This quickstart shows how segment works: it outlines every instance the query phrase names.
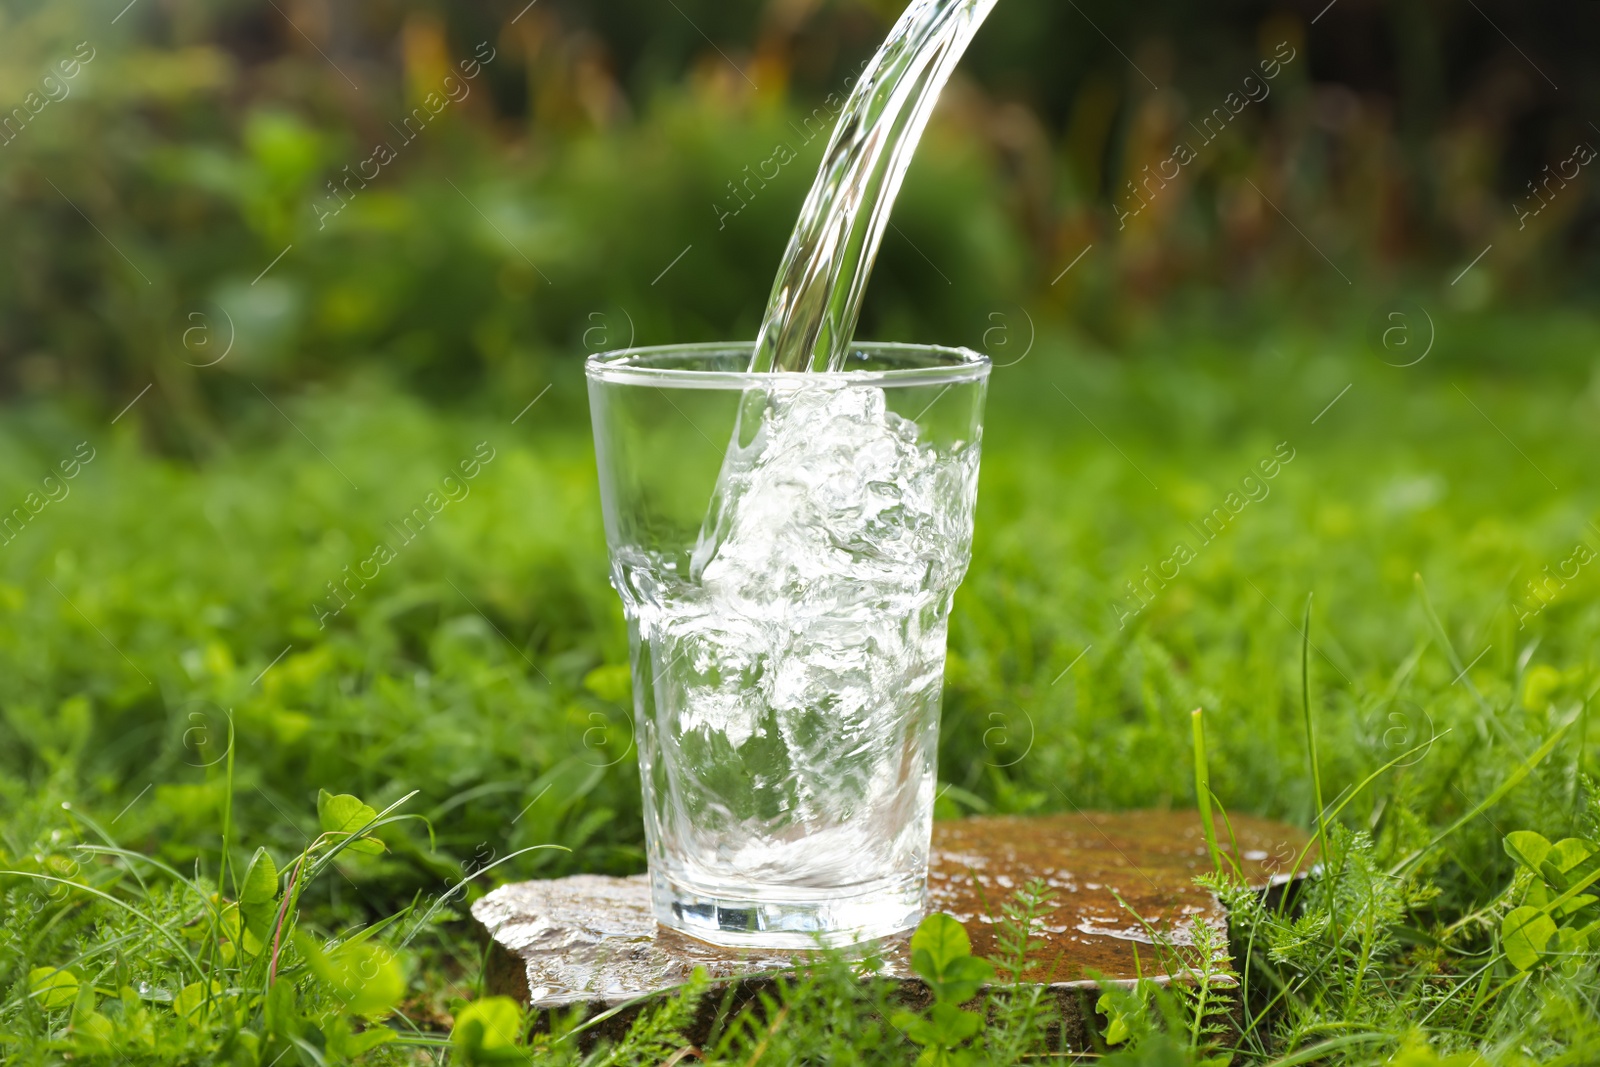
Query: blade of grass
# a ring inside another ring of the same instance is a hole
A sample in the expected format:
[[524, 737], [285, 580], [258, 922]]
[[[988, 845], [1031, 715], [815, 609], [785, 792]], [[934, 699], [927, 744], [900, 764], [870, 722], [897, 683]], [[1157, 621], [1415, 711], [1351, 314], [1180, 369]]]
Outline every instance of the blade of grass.
[[286, 925], [294, 922], [294, 915], [304, 883], [301, 878], [307, 858], [316, 846], [315, 842], [298, 856], [285, 884], [274, 926], [264, 992], [269, 992], [276, 979], [279, 957]]
[[[1328, 823], [1320, 775], [1320, 762], [1309, 694], [1309, 663], [1311, 614], [1314, 593], [1308, 592], [1302, 621], [1302, 710], [1317, 813], [1317, 840], [1325, 865], [1331, 859], [1332, 853], [1327, 829]], [[1329, 915], [1333, 921], [1334, 945], [1342, 941], [1334, 908], [1334, 877], [1323, 877]]]
[[1552, 733], [1540, 748], [1525, 760], [1486, 798], [1434, 837], [1431, 841], [1400, 861], [1391, 871], [1391, 875], [1399, 875], [1461, 827], [1495, 805], [1526, 778], [1559, 744], [1575, 721], [1570, 719]]
[[1220, 875], [1224, 872], [1213, 817], [1204, 731], [1203, 708], [1197, 707], [1191, 713], [1191, 718], [1194, 754], [1194, 771], [1196, 798], [1205, 839], [1215, 872]]
[[[220, 921], [220, 912], [217, 901], [193, 880], [185, 876], [175, 868], [155, 857], [119, 847], [87, 845], [80, 845], [76, 848], [82, 852], [100, 855], [116, 856], [128, 861], [138, 861], [147, 864], [168, 875], [189, 890], [197, 897], [216, 920]], [[131, 862], [127, 870], [133, 870]]]
[[[219, 903], [226, 893], [230, 876], [232, 879], [235, 899], [240, 896], [237, 875], [231, 862], [232, 814], [235, 760], [235, 734], [231, 708], [227, 714], [227, 742], [223, 797], [222, 827], [219, 868], [216, 886]], [[214, 930], [215, 935], [207, 940], [205, 958], [206, 968], [214, 974], [217, 969], [216, 957], [220, 953], [223, 934], [219, 912]], [[207, 982], [203, 985], [205, 1010], [210, 1013], [217, 993], [215, 982]]]
[[1265, 1067], [1295, 1067], [1300, 1064], [1310, 1063], [1325, 1059], [1332, 1051], [1354, 1045], [1393, 1041], [1394, 1035], [1377, 1031], [1376, 1033], [1354, 1034], [1321, 1042], [1271, 1062]]
[[232, 811], [235, 756], [235, 737], [232, 711], [230, 708], [227, 716], [228, 728], [228, 745], [226, 755], [221, 854], [217, 884], [219, 893], [224, 892], [228, 879], [232, 876], [235, 899], [239, 894], [237, 875], [231, 863]]
[[1223, 826], [1229, 839], [1230, 847], [1223, 855], [1236, 877], [1243, 879], [1243, 873], [1239, 862], [1243, 855], [1240, 847], [1226, 807], [1213, 791], [1211, 800], [1222, 820]]
[[11, 869], [0, 869], [0, 876], [15, 876], [40, 880], [62, 885], [72, 889], [80, 890], [102, 899], [132, 914], [173, 945], [177, 952], [191, 967], [198, 978], [204, 979], [204, 971], [179, 938], [147, 914], [114, 896], [97, 888], [54, 876]]
[[[1412, 756], [1428, 749], [1433, 742], [1449, 734], [1451, 730], [1447, 729], [1422, 744], [1402, 753], [1373, 772], [1338, 802], [1328, 814], [1329, 821], [1336, 820], [1343, 810], [1373, 782], [1384, 773], [1407, 760]], [[1288, 876], [1291, 881], [1297, 876], [1311, 849], [1316, 843], [1314, 838], [1301, 852]]]
[[1452, 668], [1478, 705], [1485, 723], [1520, 757], [1524, 751], [1500, 717], [1495, 714], [1492, 706], [1476, 687], [1469, 674], [1470, 664], [1464, 665], [1451, 640], [1434, 606], [1420, 573], [1415, 573], [1414, 580], [1419, 599], [1435, 639], [1439, 644]]
[[1584, 759], [1588, 744], [1588, 712], [1594, 693], [1585, 694], [1579, 713], [1579, 727], [1574, 756], [1570, 793], [1575, 821], [1581, 809], [1583, 795], [1579, 787], [1584, 771]]
[[[314, 881], [333, 861], [336, 857], [353, 843], [365, 837], [383, 826], [396, 822], [414, 820], [428, 822], [419, 815], [390, 816], [394, 811], [416, 796], [419, 790], [413, 790], [376, 814], [370, 821], [353, 832], [340, 831], [330, 836], [328, 832], [321, 834], [306, 851], [309, 855], [318, 845], [334, 836], [339, 838], [333, 847], [316, 857], [307, 875], [307, 881]], [[430, 839], [432, 833], [430, 824]]]
[[1461, 679], [1486, 717], [1498, 726], [1491, 707], [1476, 687], [1459, 656], [1432, 602], [1420, 573], [1414, 573], [1414, 584], [1425, 616], [1435, 639], [1445, 654], [1452, 668]]
[[1327, 824], [1320, 773], [1320, 764], [1309, 696], [1309, 658], [1310, 644], [1309, 635], [1313, 594], [1308, 593], [1303, 616], [1302, 633], [1302, 709], [1318, 822], [1318, 838], [1324, 855], [1328, 854]]
[[[118, 842], [92, 818], [69, 803], [63, 803], [62, 807], [70, 818], [87, 826], [112, 848], [119, 848]], [[148, 899], [149, 889], [141, 874], [130, 867], [129, 871], [139, 885], [141, 893]], [[79, 849], [92, 849], [94, 846], [78, 845]]]
[[428, 911], [412, 926], [411, 930], [399, 943], [398, 948], [405, 948], [437, 911], [458, 891], [474, 878], [525, 853], [545, 849], [555, 849], [571, 852], [566, 846], [551, 844], [542, 844], [521, 849], [484, 866], [474, 871], [451, 887], [433, 902]]

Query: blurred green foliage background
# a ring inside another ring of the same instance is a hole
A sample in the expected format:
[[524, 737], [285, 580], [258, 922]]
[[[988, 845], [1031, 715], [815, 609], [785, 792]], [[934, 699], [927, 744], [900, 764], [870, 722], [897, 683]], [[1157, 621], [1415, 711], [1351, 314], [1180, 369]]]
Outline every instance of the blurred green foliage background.
[[[134, 848], [213, 871], [223, 808], [245, 843], [290, 857], [315, 833], [319, 786], [388, 804], [414, 789], [437, 834], [396, 833], [383, 857], [350, 861], [308, 897], [306, 923], [332, 936], [540, 843], [494, 876], [640, 870], [643, 854], [621, 611], [607, 579], [581, 360], [629, 344], [751, 338], [840, 95], [903, 5], [893, 0], [515, 0], [506, 4], [304, 0], [0, 0], [0, 507], [32, 512], [0, 537], [0, 861], [63, 872], [92, 817]], [[1600, 146], [1600, 4], [1351, 0], [1213, 5], [1002, 0], [945, 94], [904, 187], [869, 290], [864, 336], [975, 346], [994, 358], [974, 563], [952, 615], [938, 815], [1190, 803], [1188, 710], [1212, 712], [1212, 787], [1225, 805], [1311, 824], [1316, 814], [1300, 723], [1299, 611], [1316, 590], [1314, 698], [1329, 797], [1430, 738], [1428, 756], [1385, 775], [1344, 816], [1388, 858], [1412, 851], [1488, 795], [1562, 723], [1582, 722], [1536, 775], [1427, 862], [1428, 889], [1403, 922], [1432, 930], [1506, 898], [1505, 830], [1595, 834], [1594, 737], [1586, 716], [1600, 685], [1600, 573], [1575, 546], [1600, 544], [1599, 196], [1582, 146]], [[326, 628], [311, 605], [480, 442], [496, 456], [460, 502]], [[1123, 626], [1134, 584], [1280, 442], [1298, 457], [1263, 500]], [[105, 911], [62, 920], [8, 882], [0, 983], [25, 1001], [28, 970], [69, 960]], [[472, 931], [449, 911], [411, 980], [409, 1011], [446, 1029], [451, 996], [479, 991]], [[1447, 953], [1386, 956], [1395, 987], [1469, 965], [1494, 931], [1468, 924]], [[1568, 1039], [1508, 998], [1501, 1027], [1524, 1049]], [[43, 474], [76, 455], [80, 473], [38, 510]], [[220, 766], [230, 720], [239, 756], [232, 801]], [[103, 984], [143, 981], [120, 948]], [[119, 893], [124, 867], [82, 865]], [[1440, 1020], [1454, 1035], [1484, 1033], [1479, 1019]], [[1413, 576], [1421, 573], [1439, 608], [1435, 629]]]
[[[0, 358], [7, 500], [19, 500], [85, 437], [122, 487], [112, 496], [55, 505], [6, 550], [10, 705], [17, 738], [84, 686], [142, 733], [183, 730], [185, 700], [227, 704], [206, 678], [237, 688], [290, 645], [287, 676], [312, 688], [285, 701], [262, 689], [264, 737], [295, 743], [305, 711], [384, 696], [376, 678], [435, 678], [460, 642], [503, 639], [519, 652], [513, 705], [544, 704], [568, 731], [518, 762], [498, 742], [433, 767], [441, 793], [567, 768], [600, 697], [623, 656], [617, 607], [604, 585], [580, 360], [624, 345], [749, 337], [848, 79], [880, 41], [900, 5], [882, 0], [781, 0], [749, 5], [542, 0], [524, 5], [137, 0], [123, 4], [8, 0], [0, 15]], [[1568, 4], [1544, 13], [1432, 3], [1059, 5], [1003, 0], [946, 93], [905, 185], [870, 288], [864, 335], [978, 346], [996, 359], [978, 560], [955, 617], [951, 706], [979, 714], [1088, 645], [1118, 642], [1115, 608], [1128, 578], [1171, 552], [1164, 540], [1272, 443], [1307, 432], [1331, 397], [1357, 420], [1321, 462], [1377, 492], [1257, 529], [1314, 585], [1319, 551], [1367, 518], [1449, 508], [1408, 533], [1461, 569], [1458, 591], [1507, 619], [1541, 561], [1562, 559], [1591, 509], [1600, 335], [1593, 318], [1600, 202], [1573, 146], [1600, 142], [1587, 117], [1600, 74], [1586, 59], [1600, 7]], [[379, 529], [481, 439], [503, 449], [501, 501], [406, 560], [396, 590], [322, 628], [304, 608]], [[61, 641], [82, 620], [172, 678], [155, 706], [144, 670], [114, 682], [72, 658], [108, 650]], [[106, 802], [139, 786], [137, 745], [99, 739]], [[946, 775], [990, 799], [1010, 781], [960, 759]], [[587, 834], [604, 826], [630, 865], [638, 828], [577, 808]], [[17, 745], [17, 772], [52, 767], [53, 741]], [[1118, 789], [1112, 774], [1097, 802], [1151, 802], [1149, 782]], [[1465, 541], [1438, 539], [1510, 508], [1515, 515]], [[360, 788], [381, 793], [386, 756], [371, 755]], [[1231, 585], [1204, 601], [1220, 620], [1238, 610]], [[1383, 627], [1357, 600], [1344, 605], [1349, 626]], [[475, 682], [461, 691], [492, 718], [500, 704]], [[1374, 530], [1360, 550], [1375, 559], [1393, 535]], [[636, 803], [627, 784], [601, 811]], [[261, 779], [290, 783], [294, 761]]]
[[[0, 268], [0, 390], [113, 413], [150, 382], [167, 413], [149, 432], [169, 447], [200, 449], [256, 390], [376, 369], [437, 399], [536, 389], [589, 351], [626, 344], [753, 336], [774, 267], [821, 152], [820, 124], [899, 7], [865, 0], [788, 0], [743, 4], [543, 1], [528, 5], [137, 0], [131, 5], [8, 1], [0, 15], [0, 204], [8, 254]], [[1001, 4], [950, 88], [912, 170], [871, 288], [863, 334], [1002, 348], [1020, 311], [1048, 332], [1070, 329], [1113, 348], [1147, 335], [1156, 319], [1191, 316], [1197, 329], [1244, 331], [1287, 313], [1363, 325], [1392, 301], [1425, 293], [1466, 317], [1509, 303], [1540, 308], [1586, 302], [1597, 283], [1596, 202], [1588, 176], [1532, 188], [1589, 140], [1600, 76], [1583, 52], [1599, 25], [1593, 5], [1487, 11], [1446, 3], [1237, 4], [1212, 13], [1178, 3], [1076, 6], [1013, 1]], [[1461, 354], [1510, 362], [1512, 353], [1466, 328], [1442, 339]], [[1443, 284], [1490, 244], [1496, 250], [1455, 287]], [[1170, 159], [1179, 141], [1195, 150], [1174, 180]], [[798, 156], [781, 169], [769, 162], [781, 143]], [[1261, 64], [1291, 56], [1263, 83]]]

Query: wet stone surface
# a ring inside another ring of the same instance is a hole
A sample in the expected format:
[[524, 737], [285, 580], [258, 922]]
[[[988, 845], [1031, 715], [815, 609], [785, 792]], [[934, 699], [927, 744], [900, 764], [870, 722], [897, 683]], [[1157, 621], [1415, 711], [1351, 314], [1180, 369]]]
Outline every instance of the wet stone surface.
[[[929, 876], [929, 908], [953, 914], [967, 928], [976, 955], [995, 955], [1001, 907], [1031, 879], [1044, 879], [1057, 905], [1042, 918], [1033, 977], [1056, 991], [1070, 1022], [1083, 1023], [1079, 994], [1092, 987], [1089, 972], [1129, 981], [1139, 974], [1163, 979], [1174, 955], [1193, 943], [1196, 924], [1209, 923], [1226, 946], [1226, 912], [1215, 896], [1192, 881], [1211, 867], [1198, 818], [1193, 812], [1136, 811], [1023, 817], [983, 817], [935, 824]], [[797, 962], [794, 952], [725, 949], [658, 927], [651, 912], [647, 879], [582, 875], [502, 886], [474, 904], [471, 912], [492, 938], [488, 983], [492, 992], [510, 995], [541, 1009], [581, 1003], [609, 1007], [684, 982], [698, 965], [714, 979], [739, 980], [786, 969]], [[1217, 830], [1249, 882], [1264, 892], [1290, 877], [1307, 835], [1292, 827], [1246, 816], [1235, 816]], [[908, 935], [878, 944], [884, 976], [901, 979], [912, 1002], [920, 985], [909, 968]]]

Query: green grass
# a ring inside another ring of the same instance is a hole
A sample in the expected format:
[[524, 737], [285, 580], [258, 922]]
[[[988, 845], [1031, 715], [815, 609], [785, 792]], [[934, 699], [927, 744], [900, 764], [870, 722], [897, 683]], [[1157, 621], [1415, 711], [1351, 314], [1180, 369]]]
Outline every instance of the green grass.
[[[112, 427], [43, 408], [8, 411], [0, 444], [0, 505], [18, 504], [83, 441], [95, 456], [0, 552], [0, 867], [0, 945], [0, 1058], [22, 1065], [79, 1057], [132, 1063], [340, 1061], [358, 1052], [369, 1016], [400, 1036], [367, 1059], [442, 1056], [454, 1016], [458, 1062], [495, 1062], [498, 1007], [462, 1008], [480, 996], [480, 953], [463, 904], [501, 879], [643, 869], [638, 791], [625, 706], [626, 637], [607, 573], [581, 383], [574, 364], [515, 426], [527, 397], [495, 397], [442, 413], [370, 380], [253, 407], [197, 463], [157, 457], [141, 441], [161, 437], [159, 393]], [[1519, 630], [1523, 582], [1600, 543], [1600, 383], [1591, 335], [1551, 332], [1532, 319], [1495, 326], [1552, 358], [1518, 377], [1444, 355], [1398, 370], [1332, 332], [1286, 331], [1233, 351], [1153, 336], [1125, 361], [1046, 335], [1023, 363], [994, 373], [975, 556], [951, 623], [938, 814], [1196, 804], [1193, 708], [1204, 708], [1206, 765], [1218, 812], [1256, 812], [1327, 831], [1324, 876], [1298, 919], [1266, 912], [1230, 888], [1250, 1026], [1234, 1062], [1396, 1061], [1421, 1064], [1467, 1049], [1497, 1061], [1589, 1062], [1599, 1053], [1597, 971], [1577, 866], [1519, 862], [1504, 845], [1516, 830], [1593, 841], [1600, 833], [1589, 718], [1600, 679], [1600, 565], [1589, 563]], [[883, 1026], [879, 1003], [836, 962], [793, 987], [780, 1023], [752, 1019], [730, 1029], [720, 1057], [912, 1062], [933, 1030]], [[1107, 1003], [1127, 1034], [1115, 1055], [1131, 1062], [1189, 1062], [1214, 1053], [1203, 1008], [1144, 989]], [[335, 615], [327, 590], [452, 472], [479, 458], [476, 476]], [[418, 817], [374, 828], [319, 819], [319, 789]], [[938, 1055], [1015, 1059], [1038, 1037], [1032, 1023], [953, 1043]], [[1265, 462], [1275, 473], [1208, 544], [1191, 529]], [[674, 1008], [640, 1029], [626, 1063], [671, 1055]], [[299, 895], [275, 963], [260, 918], [291, 884]], [[1128, 594], [1188, 539], [1177, 577]], [[327, 943], [401, 911], [403, 917], [356, 946]], [[356, 995], [352, 970], [385, 976], [369, 1004]], [[343, 835], [366, 829], [386, 846], [361, 852]], [[576, 1055], [571, 1042], [545, 1042], [552, 1063]], [[247, 877], [259, 848], [276, 881]]]

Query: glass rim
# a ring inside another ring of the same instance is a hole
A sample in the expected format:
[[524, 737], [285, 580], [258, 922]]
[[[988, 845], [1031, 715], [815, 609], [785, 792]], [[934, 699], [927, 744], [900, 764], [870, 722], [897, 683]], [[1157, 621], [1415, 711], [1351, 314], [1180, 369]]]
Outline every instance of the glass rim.
[[[705, 389], [747, 389], [753, 387], [796, 387], [818, 381], [821, 376], [813, 372], [773, 371], [761, 372], [708, 370], [640, 365], [637, 361], [647, 357], [678, 355], [751, 352], [755, 342], [699, 342], [657, 346], [639, 346], [591, 355], [584, 361], [587, 379], [612, 384]], [[850, 349], [875, 354], [930, 354], [947, 361], [933, 365], [871, 370], [845, 370], [826, 375], [827, 379], [855, 385], [882, 385], [899, 387], [952, 384], [985, 380], [993, 364], [988, 356], [963, 347], [893, 342], [853, 342]]]

